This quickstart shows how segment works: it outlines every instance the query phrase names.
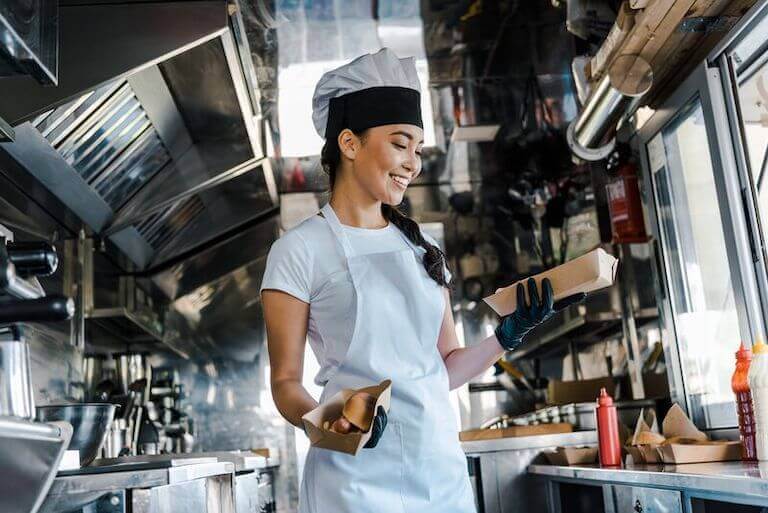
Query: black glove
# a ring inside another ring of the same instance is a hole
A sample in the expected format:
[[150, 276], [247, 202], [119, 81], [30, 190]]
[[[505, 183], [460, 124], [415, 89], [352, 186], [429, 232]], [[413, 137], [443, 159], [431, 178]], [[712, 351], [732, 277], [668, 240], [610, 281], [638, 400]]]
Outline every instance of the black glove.
[[378, 406], [376, 414], [372, 421], [371, 428], [371, 436], [368, 442], [363, 447], [368, 449], [376, 447], [387, 425], [387, 414], [383, 407], [384, 406]]
[[531, 330], [551, 317], [556, 313], [576, 303], [583, 301], [587, 294], [581, 293], [567, 297], [555, 303], [553, 299], [554, 295], [550, 281], [546, 277], [542, 282], [542, 299], [539, 298], [539, 293], [534, 278], [529, 278], [527, 283], [529, 292], [530, 304], [526, 301], [525, 289], [521, 283], [517, 285], [517, 307], [513, 313], [502, 318], [501, 322], [495, 331], [497, 339], [502, 347], [507, 350], [512, 350], [520, 345], [525, 337]]

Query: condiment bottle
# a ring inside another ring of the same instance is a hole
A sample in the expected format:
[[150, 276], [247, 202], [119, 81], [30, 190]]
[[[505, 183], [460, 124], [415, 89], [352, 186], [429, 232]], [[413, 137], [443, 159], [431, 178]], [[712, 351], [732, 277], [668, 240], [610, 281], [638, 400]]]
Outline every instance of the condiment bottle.
[[738, 415], [740, 436], [742, 443], [742, 461], [753, 461], [757, 459], [756, 451], [755, 422], [751, 393], [748, 376], [753, 352], [745, 348], [742, 341], [739, 350], [735, 353], [736, 359], [736, 368], [731, 381], [732, 389], [736, 397], [736, 402]]
[[755, 427], [756, 451], [757, 459], [763, 461], [768, 459], [768, 374], [766, 367], [768, 363], [768, 347], [759, 339], [752, 347], [753, 357], [748, 372], [748, 380], [752, 397]]
[[621, 446], [618, 427], [617, 411], [612, 398], [607, 392], [605, 388], [601, 388], [597, 403], [596, 412], [600, 462], [601, 466], [621, 466]]

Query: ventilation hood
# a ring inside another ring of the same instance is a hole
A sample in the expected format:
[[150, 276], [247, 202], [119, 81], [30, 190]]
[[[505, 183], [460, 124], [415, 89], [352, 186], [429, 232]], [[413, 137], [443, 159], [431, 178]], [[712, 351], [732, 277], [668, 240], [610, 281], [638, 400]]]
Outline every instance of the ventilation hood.
[[[81, 229], [112, 242], [133, 264], [133, 269], [149, 273], [166, 268], [276, 211], [277, 193], [271, 168], [261, 149], [259, 95], [239, 10], [222, 1], [198, 1], [69, 6], [61, 7], [60, 28], [62, 41], [58, 88], [42, 88], [25, 77], [0, 78], [0, 117], [12, 122], [16, 141], [0, 145], [1, 160], [12, 159], [16, 182], [22, 183], [26, 172], [46, 189], [32, 192], [35, 202], [63, 204], [82, 224], [62, 222], [73, 233]], [[173, 20], [174, 30], [168, 30], [168, 20]]]

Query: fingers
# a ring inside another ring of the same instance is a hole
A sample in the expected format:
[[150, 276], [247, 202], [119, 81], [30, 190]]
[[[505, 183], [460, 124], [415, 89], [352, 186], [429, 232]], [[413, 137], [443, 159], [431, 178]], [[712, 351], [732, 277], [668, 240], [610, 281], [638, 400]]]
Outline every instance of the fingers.
[[386, 412], [382, 406], [379, 406], [375, 417], [374, 417], [371, 429], [371, 437], [365, 445], [364, 448], [375, 448], [383, 433], [388, 421], [388, 418]]
[[540, 305], [540, 300], [537, 286], [535, 281], [533, 278], [529, 278], [527, 281], [530, 300], [530, 311], [534, 312], [534, 313], [538, 312]]
[[526, 313], [528, 307], [527, 304], [524, 287], [522, 283], [518, 283], [516, 288], [517, 300], [517, 305], [516, 310], [522, 314]]
[[384, 429], [387, 425], [388, 421], [388, 417], [386, 412], [383, 407], [384, 406], [379, 406], [377, 410], [377, 416], [379, 416], [381, 420], [382, 425], [381, 426], [380, 432], [383, 432]]
[[586, 297], [586, 293], [579, 293], [562, 299], [554, 303], [553, 307], [554, 311], [558, 312], [574, 304], [582, 302]]
[[554, 294], [552, 286], [550, 281], [547, 277], [542, 280], [542, 286], [543, 300], [542, 304], [543, 308], [547, 311], [552, 311], [554, 304]]

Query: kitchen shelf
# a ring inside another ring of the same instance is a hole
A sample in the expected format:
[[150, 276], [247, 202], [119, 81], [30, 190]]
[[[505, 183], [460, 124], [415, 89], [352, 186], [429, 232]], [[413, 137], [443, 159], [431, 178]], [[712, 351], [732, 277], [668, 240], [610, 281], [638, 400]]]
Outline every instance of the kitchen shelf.
[[[621, 335], [622, 327], [622, 317], [620, 312], [604, 312], [581, 315], [575, 315], [570, 312], [565, 312], [559, 324], [550, 329], [541, 329], [533, 332], [531, 341], [509, 353], [507, 359], [513, 361], [528, 358], [540, 357], [566, 350], [569, 344], [573, 343], [580, 347], [600, 342]], [[656, 308], [647, 308], [635, 311], [635, 319], [639, 327], [654, 321], [659, 317]]]

